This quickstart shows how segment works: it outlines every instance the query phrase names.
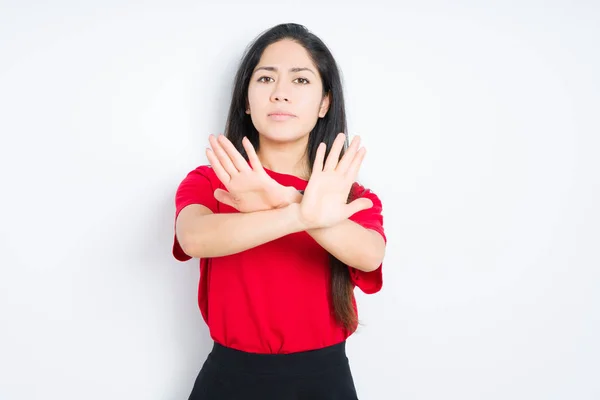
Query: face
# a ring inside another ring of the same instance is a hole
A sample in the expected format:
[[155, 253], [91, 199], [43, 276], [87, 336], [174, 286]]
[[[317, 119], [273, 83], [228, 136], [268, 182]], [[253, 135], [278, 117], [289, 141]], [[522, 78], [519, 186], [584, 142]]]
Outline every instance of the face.
[[255, 68], [251, 77], [248, 92], [248, 108], [245, 113], [250, 114], [253, 124], [262, 137], [269, 140], [281, 142], [294, 141], [307, 137], [314, 127], [318, 119], [324, 117], [329, 107], [329, 96], [323, 97], [323, 89], [322, 82], [316, 67], [303, 46], [291, 40], [283, 40], [270, 45], [265, 49], [259, 62]]

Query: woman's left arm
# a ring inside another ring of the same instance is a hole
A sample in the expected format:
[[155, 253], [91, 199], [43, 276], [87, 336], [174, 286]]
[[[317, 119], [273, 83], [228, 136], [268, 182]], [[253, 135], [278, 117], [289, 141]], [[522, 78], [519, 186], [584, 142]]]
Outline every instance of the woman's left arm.
[[[371, 229], [366, 228], [351, 220], [347, 219], [331, 227], [311, 230], [306, 231], [319, 245], [345, 264], [362, 271], [369, 272], [377, 269], [381, 264], [385, 254], [386, 243], [379, 233]], [[292, 194], [288, 199], [288, 203], [301, 203], [303, 194], [298, 191]]]
[[305, 231], [326, 250], [340, 261], [349, 266], [367, 272], [374, 271], [381, 265], [384, 257], [386, 245], [381, 235], [375, 231], [364, 227], [348, 219], [330, 227]]

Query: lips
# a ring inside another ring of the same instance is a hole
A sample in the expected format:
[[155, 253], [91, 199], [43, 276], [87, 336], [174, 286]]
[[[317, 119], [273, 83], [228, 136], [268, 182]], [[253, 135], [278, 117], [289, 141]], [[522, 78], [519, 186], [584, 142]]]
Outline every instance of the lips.
[[295, 115], [285, 112], [275, 112], [273, 113], [268, 114], [269, 118], [275, 121], [285, 121], [296, 117]]
[[296, 115], [290, 114], [292, 113], [282, 112], [272, 112], [274, 113], [270, 113], [269, 116], [288, 116], [293, 117]]

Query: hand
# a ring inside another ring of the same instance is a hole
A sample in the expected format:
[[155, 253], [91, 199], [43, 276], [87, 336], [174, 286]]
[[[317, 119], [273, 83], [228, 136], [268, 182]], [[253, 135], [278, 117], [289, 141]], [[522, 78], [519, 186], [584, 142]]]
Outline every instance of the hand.
[[211, 135], [209, 139], [212, 149], [207, 149], [206, 155], [215, 173], [227, 190], [215, 189], [214, 196], [217, 200], [234, 208], [241, 212], [253, 212], [283, 207], [288, 205], [296, 192], [294, 188], [281, 185], [269, 176], [263, 168], [250, 141], [244, 137], [242, 143], [247, 153], [251, 166], [247, 162], [228, 139], [221, 134], [218, 139]]
[[326, 146], [323, 142], [318, 147], [311, 176], [299, 207], [299, 215], [301, 222], [305, 225], [306, 230], [329, 227], [334, 225], [348, 218], [355, 213], [373, 206], [372, 200], [364, 198], [359, 198], [347, 204], [348, 194], [356, 178], [366, 152], [364, 148], [359, 149], [360, 137], [355, 137], [340, 161], [339, 157], [345, 141], [345, 134], [341, 133], [337, 137], [333, 144], [324, 166], [323, 162]]

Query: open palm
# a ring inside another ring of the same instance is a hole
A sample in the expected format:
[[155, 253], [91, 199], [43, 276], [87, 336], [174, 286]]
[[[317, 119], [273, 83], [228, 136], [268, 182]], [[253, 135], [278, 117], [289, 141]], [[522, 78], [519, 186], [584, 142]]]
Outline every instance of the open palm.
[[305, 191], [300, 207], [300, 215], [303, 222], [311, 229], [333, 226], [357, 212], [372, 207], [371, 200], [363, 198], [357, 199], [347, 205], [347, 200], [350, 189], [355, 181], [366, 151], [363, 147], [359, 149], [360, 137], [355, 137], [342, 158], [339, 158], [345, 139], [345, 134], [339, 134], [333, 144], [324, 166], [323, 164], [326, 147], [324, 143], [320, 144], [317, 151], [312, 173]]
[[281, 185], [269, 176], [263, 168], [250, 141], [244, 137], [242, 143], [248, 155], [250, 166], [248, 163], [228, 139], [221, 135], [218, 139], [211, 135], [209, 139], [212, 149], [207, 149], [207, 157], [215, 173], [227, 190], [216, 189], [214, 195], [217, 200], [234, 208], [241, 212], [255, 212], [284, 206], [289, 196], [289, 192], [295, 190]]

